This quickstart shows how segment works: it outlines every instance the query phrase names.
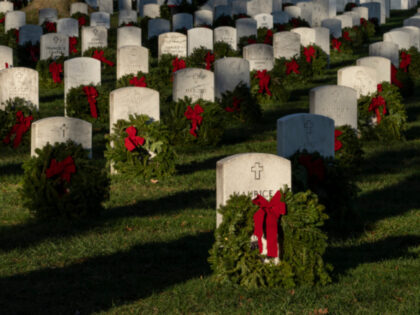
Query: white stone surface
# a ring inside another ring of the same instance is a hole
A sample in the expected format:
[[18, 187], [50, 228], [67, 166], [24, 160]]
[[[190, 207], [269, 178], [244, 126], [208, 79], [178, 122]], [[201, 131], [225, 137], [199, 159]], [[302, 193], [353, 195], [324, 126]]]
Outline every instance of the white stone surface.
[[0, 45], [0, 70], [6, 69], [7, 68], [6, 65], [6, 63], [8, 67], [13, 67], [13, 49], [9, 47]]
[[173, 32], [169, 32], [159, 35], [158, 42], [158, 55], [159, 57], [164, 54], [170, 54], [176, 57], [187, 57], [187, 36], [181, 33]]
[[67, 35], [56, 33], [49, 33], [41, 36], [40, 47], [40, 59], [45, 60], [51, 58], [55, 59], [61, 56], [68, 57], [69, 53], [69, 38]]
[[269, 71], [273, 69], [274, 65], [273, 47], [271, 45], [263, 44], [252, 44], [243, 47], [243, 58], [249, 61], [251, 71], [256, 70], [265, 70]]
[[142, 32], [141, 28], [133, 26], [126, 26], [118, 28], [117, 33], [117, 49], [122, 47], [125, 46], [142, 46]]
[[45, 21], [52, 22], [57, 22], [58, 18], [58, 14], [57, 9], [53, 8], [44, 8], [39, 10], [38, 20], [38, 24], [40, 25], [44, 23]]
[[237, 33], [235, 28], [227, 26], [222, 26], [214, 29], [213, 33], [214, 35], [214, 43], [221, 42], [229, 44], [230, 47], [235, 50], [237, 49]]
[[88, 27], [84, 26], [81, 33], [82, 37], [82, 53], [89, 49], [89, 48], [96, 47], [107, 47], [108, 43], [107, 36], [108, 35], [107, 30], [104, 26], [92, 26]]
[[117, 50], [117, 79], [129, 74], [136, 74], [140, 71], [144, 73], [148, 73], [149, 67], [149, 51], [147, 48], [139, 46], [123, 46]]
[[377, 83], [378, 85], [376, 70], [372, 68], [364, 66], [350, 66], [339, 69], [337, 75], [337, 84], [350, 87], [357, 91], [357, 97], [364, 96], [368, 95], [377, 91]]
[[186, 96], [192, 99], [192, 103], [200, 99], [201, 99], [213, 102], [215, 97], [214, 80], [214, 73], [210, 71], [204, 69], [194, 68], [185, 68], [175, 72], [173, 79], [173, 100], [176, 101], [184, 99]]
[[300, 35], [297, 33], [285, 31], [283, 32], [278, 32], [273, 35], [273, 54], [274, 58], [278, 58], [279, 59], [283, 57], [287, 59], [291, 59], [291, 58], [300, 56]]
[[66, 35], [70, 37], [79, 37], [79, 27], [78, 20], [71, 18], [62, 18], [57, 21], [57, 33], [62, 33], [60, 34]]
[[356, 64], [359, 66], [364, 66], [369, 67], [375, 69], [377, 76], [377, 81], [378, 83], [385, 82], [391, 82], [391, 62], [388, 58], [375, 56], [368, 56], [370, 57], [366, 57], [360, 58], [356, 60]]
[[381, 41], [383, 42], [377, 42], [369, 45], [369, 55], [372, 56], [379, 56], [384, 57], [389, 59], [394, 66], [398, 67], [399, 65], [399, 49], [397, 44], [390, 42], [385, 42]]
[[110, 14], [106, 12], [93, 12], [90, 16], [90, 26], [103, 26], [107, 29], [110, 29]]
[[26, 16], [25, 12], [19, 11], [10, 11], [6, 13], [5, 18], [5, 33], [12, 29], [17, 29], [18, 31], [20, 27], [26, 24]]
[[233, 91], [238, 84], [242, 83], [249, 87], [250, 85], [250, 66], [248, 61], [244, 59], [235, 57], [229, 57], [225, 58], [216, 60], [214, 64], [215, 86], [215, 94], [216, 98], [221, 98], [222, 94], [228, 91]]
[[206, 28], [202, 27], [196, 27], [198, 28], [193, 28], [188, 30], [187, 35], [187, 51], [189, 56], [193, 53], [194, 49], [198, 48], [203, 47], [210, 50], [213, 50], [213, 30], [211, 29]]

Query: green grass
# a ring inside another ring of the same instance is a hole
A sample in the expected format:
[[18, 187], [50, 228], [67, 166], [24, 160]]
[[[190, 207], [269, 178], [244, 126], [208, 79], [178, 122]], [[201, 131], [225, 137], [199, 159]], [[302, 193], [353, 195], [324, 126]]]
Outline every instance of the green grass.
[[[360, 190], [356, 204], [357, 211], [364, 223], [364, 229], [344, 238], [330, 239], [326, 259], [334, 265], [333, 283], [324, 287], [298, 287], [293, 290], [273, 289], [250, 290], [214, 283], [207, 260], [215, 226], [215, 162], [226, 156], [241, 152], [276, 152], [276, 119], [284, 115], [308, 110], [308, 89], [323, 84], [336, 84], [336, 69], [354, 62], [355, 56], [332, 61], [332, 66], [325, 77], [299, 91], [294, 91], [292, 100], [282, 106], [265, 108], [263, 121], [252, 130], [231, 130], [222, 145], [216, 147], [179, 150], [177, 161], [178, 175], [154, 184], [135, 179], [128, 180], [118, 176], [112, 177], [111, 198], [106, 204], [106, 210], [100, 218], [74, 222], [58, 220], [37, 223], [22, 205], [18, 193], [22, 176], [21, 164], [30, 155], [16, 153], [1, 146], [0, 153], [0, 314], [83, 314], [96, 313], [119, 314], [187, 314], [191, 313], [230, 314], [331, 314], [420, 314], [420, 91], [405, 101], [409, 117], [409, 127], [406, 141], [391, 143], [365, 143], [366, 159], [357, 183]], [[63, 114], [63, 90], [56, 89], [40, 92], [40, 110], [43, 117]], [[102, 132], [94, 134], [95, 162], [104, 164], [103, 154], [104, 144]], [[393, 12], [392, 27], [400, 25], [403, 18], [415, 11], [400, 13]]]

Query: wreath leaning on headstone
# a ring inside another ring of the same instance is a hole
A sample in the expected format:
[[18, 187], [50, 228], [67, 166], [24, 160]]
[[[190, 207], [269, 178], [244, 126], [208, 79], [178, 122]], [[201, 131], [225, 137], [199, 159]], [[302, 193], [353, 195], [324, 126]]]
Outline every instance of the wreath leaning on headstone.
[[324, 212], [324, 207], [318, 203], [317, 195], [309, 191], [294, 194], [288, 190], [277, 192], [270, 202], [259, 196], [253, 200], [248, 196], [242, 195], [232, 195], [225, 205], [219, 208], [218, 212], [223, 215], [223, 221], [215, 232], [215, 242], [210, 252], [209, 262], [214, 273], [215, 280], [222, 283], [232, 283], [250, 288], [279, 286], [289, 288], [302, 284], [326, 284], [331, 281], [328, 272], [333, 268], [329, 265], [325, 264], [322, 257], [327, 246], [327, 235], [320, 229], [328, 216]]
[[58, 87], [63, 86], [64, 82], [63, 77], [64, 79], [64, 62], [66, 59], [66, 57], [62, 56], [56, 59], [50, 58], [46, 60], [40, 60], [37, 62], [36, 69], [39, 74], [39, 84], [41, 88], [49, 89]]
[[39, 114], [34, 104], [21, 98], [16, 98], [6, 101], [4, 109], [0, 109], [0, 140], [3, 145], [9, 146], [15, 149], [19, 148], [23, 148], [23, 150], [28, 150], [30, 143], [30, 130], [32, 122], [37, 120], [39, 118]]
[[67, 143], [57, 143], [53, 145], [48, 144], [42, 149], [36, 149], [37, 155], [26, 161], [23, 165], [24, 172], [23, 181], [23, 185], [20, 193], [25, 206], [37, 217], [41, 218], [58, 217], [77, 218], [100, 214], [99, 213], [102, 209], [102, 202], [108, 199], [109, 195], [109, 180], [105, 171], [88, 158], [88, 152], [79, 145], [69, 140]]
[[109, 140], [105, 154], [109, 165], [113, 167], [117, 172], [127, 176], [138, 176], [145, 179], [158, 178], [171, 175], [175, 172], [175, 156], [173, 148], [169, 145], [169, 131], [161, 122], [152, 122], [149, 116], [143, 115], [130, 115], [128, 120], [120, 120], [114, 125], [112, 134], [106, 138]]
[[340, 167], [347, 171], [348, 174], [352, 176], [356, 175], [360, 169], [361, 164], [363, 159], [363, 153], [361, 141], [358, 137], [357, 132], [359, 132], [348, 125], [344, 126], [340, 126], [335, 129], [335, 159]]

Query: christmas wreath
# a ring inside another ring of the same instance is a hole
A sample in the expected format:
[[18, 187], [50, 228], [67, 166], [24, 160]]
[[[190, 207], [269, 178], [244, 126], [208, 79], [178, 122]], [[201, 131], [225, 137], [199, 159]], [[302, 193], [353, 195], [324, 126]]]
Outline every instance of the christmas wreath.
[[79, 28], [90, 25], [90, 19], [89, 15], [84, 14], [80, 12], [76, 12], [78, 13], [74, 13], [71, 17], [77, 20], [79, 25]]
[[343, 126], [335, 128], [335, 158], [338, 163], [339, 167], [343, 168], [350, 176], [354, 176], [360, 170], [360, 166], [363, 159], [363, 153], [361, 142], [357, 135], [357, 131], [348, 125]]
[[228, 44], [224, 42], [215, 42], [213, 48], [214, 53], [216, 61], [218, 59], [220, 59], [226, 57], [241, 57], [240, 51], [232, 49], [232, 47]]
[[26, 207], [37, 217], [42, 218], [58, 217], [77, 218], [96, 215], [102, 210], [102, 202], [109, 198], [109, 180], [105, 171], [94, 163], [88, 157], [88, 152], [82, 148], [81, 144], [76, 144], [70, 140], [65, 143], [47, 144], [44, 148], [36, 150], [37, 155], [26, 161], [23, 165], [24, 172], [23, 179], [23, 184], [20, 194]]
[[200, 100], [192, 102], [190, 98], [186, 97], [182, 100], [179, 100], [170, 107], [169, 112], [165, 117], [164, 121], [170, 130], [171, 138], [171, 143], [178, 145], [179, 144], [215, 145], [219, 143], [224, 133], [226, 117], [226, 112], [222, 109], [220, 105], [209, 101]]
[[172, 175], [175, 171], [175, 158], [174, 151], [169, 143], [169, 132], [167, 128], [159, 122], [152, 122], [148, 116], [144, 115], [130, 115], [128, 120], [119, 120], [113, 127], [113, 133], [106, 138], [109, 140], [105, 154], [109, 165], [112, 165], [119, 173], [130, 176], [139, 176], [145, 179], [160, 178], [164, 176]]
[[[289, 288], [302, 284], [312, 285], [318, 283], [325, 285], [331, 281], [328, 272], [332, 269], [330, 265], [325, 264], [322, 257], [327, 246], [327, 237], [320, 229], [328, 217], [324, 212], [324, 207], [318, 203], [318, 199], [316, 195], [309, 191], [294, 194], [288, 190], [277, 192], [270, 202], [259, 196], [253, 200], [248, 196], [242, 195], [232, 195], [225, 205], [219, 208], [218, 212], [223, 215], [223, 221], [215, 232], [215, 242], [210, 252], [209, 262], [214, 273], [214, 277], [217, 282], [239, 285], [249, 288], [268, 287], [282, 287]], [[267, 250], [263, 249], [266, 237]]]
[[91, 57], [100, 61], [101, 63], [101, 71], [103, 76], [109, 75], [115, 77], [116, 69], [115, 64], [116, 53], [115, 49], [107, 47], [101, 47], [97, 48], [93, 47], [84, 52], [82, 56]]
[[196, 68], [201, 68], [212, 71], [213, 69], [213, 64], [215, 60], [215, 54], [210, 50], [202, 46], [198, 48], [195, 48], [191, 54], [186, 58], [186, 65], [187, 67]]
[[66, 114], [71, 117], [75, 117], [94, 123], [98, 123], [106, 127], [108, 123], [109, 115], [109, 95], [110, 91], [105, 87], [100, 85], [87, 85], [71, 88], [68, 92], [66, 98]]
[[404, 138], [403, 134], [407, 127], [406, 124], [407, 116], [405, 107], [402, 102], [402, 98], [397, 87], [385, 82], [378, 85], [378, 89], [375, 94], [361, 97], [358, 101], [359, 117], [358, 126], [364, 139], [378, 140], [387, 142], [391, 140], [399, 140]]
[[19, 66], [31, 68], [36, 68], [37, 63], [40, 58], [40, 45], [38, 41], [35, 45], [30, 42], [27, 42], [23, 45], [19, 45], [16, 50], [17, 51], [17, 55], [19, 62]]
[[64, 85], [63, 77], [64, 77], [63, 71], [64, 69], [64, 61], [67, 59], [63, 56], [56, 59], [50, 58], [46, 60], [41, 60], [37, 62], [36, 69], [39, 74], [39, 84], [41, 88], [49, 89]]
[[47, 20], [43, 22], [41, 26], [43, 30], [43, 34], [52, 33], [56, 33], [57, 31], [57, 24], [55, 22], [51, 22]]
[[30, 129], [32, 122], [39, 119], [39, 114], [34, 104], [21, 98], [13, 98], [15, 99], [6, 101], [4, 110], [0, 109], [0, 139], [2, 144], [14, 148], [14, 149], [21, 148], [26, 151], [30, 145]]
[[251, 71], [251, 93], [256, 100], [258, 104], [265, 105], [278, 105], [285, 102], [289, 99], [290, 93], [286, 88], [283, 83], [284, 74], [275, 71], [278, 69], [274, 69], [270, 71], [265, 70]]

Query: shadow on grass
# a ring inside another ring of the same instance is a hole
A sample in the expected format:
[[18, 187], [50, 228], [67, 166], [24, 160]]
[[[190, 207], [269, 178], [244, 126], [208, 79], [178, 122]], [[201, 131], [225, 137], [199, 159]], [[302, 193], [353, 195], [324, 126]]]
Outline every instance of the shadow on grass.
[[380, 262], [384, 260], [388, 260], [402, 257], [407, 258], [417, 258], [417, 254], [408, 252], [410, 247], [415, 247], [420, 245], [420, 236], [414, 235], [406, 235], [404, 236], [396, 236], [390, 237], [371, 243], [365, 243], [361, 245], [346, 247], [327, 248], [326, 256], [326, 260], [334, 265], [333, 277], [336, 278], [340, 275], [345, 273], [349, 270], [354, 268], [362, 264]]
[[188, 164], [177, 165], [177, 173], [178, 175], [182, 175], [191, 174], [198, 171], [209, 170], [211, 169], [214, 170], [216, 169], [216, 162], [226, 157], [228, 155], [220, 155], [218, 156], [207, 159], [203, 161], [197, 162], [194, 161]]
[[85, 314], [106, 310], [116, 305], [120, 305], [134, 301], [162, 291], [169, 286], [202, 276], [208, 275], [210, 271], [207, 261], [208, 252], [213, 242], [213, 233], [203, 233], [197, 235], [185, 237], [172, 242], [160, 242], [139, 245], [132, 247], [129, 251], [119, 252], [111, 255], [82, 259], [75, 261], [70, 265], [65, 267], [52, 267], [23, 274], [0, 279], [0, 287], [4, 288], [0, 300], [1, 314], [74, 314], [78, 313]]
[[22, 163], [7, 163], [9, 164], [1, 165], [0, 168], [0, 178], [4, 176], [15, 175], [23, 175]]
[[78, 235], [95, 228], [101, 227], [121, 218], [134, 217], [143, 217], [168, 214], [184, 209], [193, 208], [206, 208], [215, 205], [215, 194], [213, 190], [200, 189], [180, 192], [157, 199], [143, 200], [129, 206], [117, 207], [105, 211], [100, 217], [87, 219], [76, 221], [69, 221], [62, 219], [54, 219], [42, 221], [38, 221], [34, 220], [22, 225], [10, 226], [0, 228], [0, 250], [5, 251], [9, 251], [18, 248], [26, 248], [32, 246], [48, 239], [54, 240]]

